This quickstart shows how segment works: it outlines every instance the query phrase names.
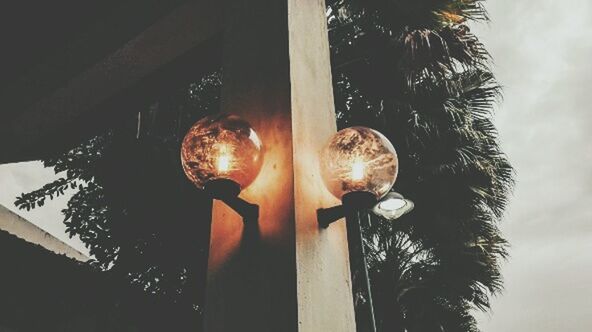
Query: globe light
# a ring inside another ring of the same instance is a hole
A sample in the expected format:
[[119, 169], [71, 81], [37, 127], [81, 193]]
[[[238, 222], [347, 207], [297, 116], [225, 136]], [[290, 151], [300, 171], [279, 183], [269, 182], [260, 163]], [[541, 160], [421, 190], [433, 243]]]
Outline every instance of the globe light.
[[[375, 205], [384, 196], [388, 193], [394, 184], [398, 173], [398, 159], [394, 147], [384, 135], [372, 129], [364, 127], [351, 127], [340, 131], [335, 134], [321, 151], [320, 162], [321, 176], [328, 190], [336, 197], [342, 201], [342, 205], [317, 210], [317, 219], [320, 227], [326, 228], [332, 223], [344, 217], [347, 232], [349, 256], [350, 262], [354, 267], [363, 266], [363, 270], [361, 287], [368, 301], [366, 317], [370, 318], [371, 326], [370, 330], [376, 331], [370, 284], [362, 233], [361, 218], [362, 214]], [[352, 266], [352, 280], [359, 279]]]
[[262, 144], [256, 133], [247, 122], [234, 115], [217, 115], [202, 119], [193, 125], [189, 130], [182, 143], [181, 154], [182, 165], [186, 175], [198, 188], [203, 189], [210, 183], [217, 180], [229, 180], [237, 184], [241, 191], [254, 181], [261, 169], [263, 161]]
[[371, 194], [375, 201], [387, 194], [395, 182], [398, 170], [398, 161], [396, 152], [393, 146], [385, 136], [375, 130], [364, 127], [351, 127], [340, 131], [332, 137], [321, 152], [321, 175], [326, 186], [333, 195], [342, 200], [348, 193], [361, 192]]
[[414, 208], [414, 203], [410, 200], [405, 198], [400, 194], [396, 192], [390, 192], [385, 196], [376, 204], [372, 210], [375, 214], [384, 218], [388, 220], [395, 220], [408, 213]]
[[342, 205], [317, 210], [318, 221], [320, 226], [326, 228], [330, 224], [343, 217], [351, 216], [357, 212], [370, 209], [376, 205], [382, 197], [388, 193], [395, 182], [398, 170], [398, 161], [396, 152], [393, 146], [385, 136], [375, 130], [364, 127], [351, 127], [337, 132], [322, 149], [320, 159], [320, 169], [322, 178], [328, 190], [336, 197], [342, 201]]
[[351, 127], [337, 132], [322, 149], [320, 157], [320, 166], [321, 176], [328, 190], [336, 197], [341, 200], [342, 204], [328, 208], [317, 209], [317, 220], [320, 227], [326, 228], [332, 223], [344, 217], [347, 234], [350, 265], [353, 281], [359, 280], [360, 276], [354, 271], [359, 265], [363, 266], [361, 288], [368, 302], [366, 315], [370, 320], [371, 330], [376, 331], [372, 301], [372, 296], [362, 233], [361, 218], [369, 209], [378, 204], [381, 208], [389, 211], [401, 208], [399, 201], [390, 200], [386, 201], [378, 201], [388, 193], [396, 181], [398, 170], [398, 159], [394, 147], [384, 135], [372, 129], [364, 127]]
[[252, 183], [260, 172], [263, 162], [263, 148], [260, 139], [248, 123], [237, 116], [224, 114], [207, 117], [195, 123], [189, 130], [183, 140], [181, 148], [181, 159], [183, 170], [190, 181], [197, 187], [206, 191], [212, 198], [221, 200], [246, 219], [258, 219], [258, 206], [249, 203], [239, 198], [240, 192]]

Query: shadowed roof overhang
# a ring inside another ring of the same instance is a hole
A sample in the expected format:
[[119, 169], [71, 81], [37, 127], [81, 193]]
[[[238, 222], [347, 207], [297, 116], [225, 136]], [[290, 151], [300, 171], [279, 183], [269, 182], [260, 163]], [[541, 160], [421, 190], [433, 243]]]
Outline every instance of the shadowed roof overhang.
[[[219, 63], [222, 23], [222, 1], [210, 0], [181, 1], [133, 0], [106, 1], [88, 8], [78, 5], [76, 1], [60, 0], [44, 9], [27, 1], [15, 6], [14, 10], [4, 10], [0, 16], [13, 17], [8, 23], [22, 26], [21, 37], [18, 30], [7, 39], [8, 51], [0, 59], [0, 71], [7, 74], [0, 75], [0, 164], [39, 159], [72, 146], [82, 139], [98, 132], [122, 110], [115, 107], [124, 98], [157, 89], [159, 81], [183, 71], [174, 68], [192, 61], [198, 67], [208, 71]], [[38, 15], [41, 9], [47, 15]]]

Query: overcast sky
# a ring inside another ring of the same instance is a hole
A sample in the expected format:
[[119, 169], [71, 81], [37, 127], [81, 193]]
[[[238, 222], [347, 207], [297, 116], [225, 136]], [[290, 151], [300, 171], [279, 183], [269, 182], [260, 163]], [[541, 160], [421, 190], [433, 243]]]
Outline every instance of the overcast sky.
[[[501, 227], [512, 245], [510, 261], [503, 268], [506, 289], [503, 295], [495, 299], [492, 313], [478, 316], [483, 332], [592, 332], [592, 106], [592, 0], [491, 0], [486, 2], [493, 22], [488, 25], [475, 28], [494, 58], [496, 75], [504, 86], [505, 99], [495, 116], [504, 149], [517, 170], [517, 184], [510, 208]], [[16, 195], [39, 187], [55, 177], [51, 170], [44, 170], [37, 162], [0, 166], [0, 204], [14, 210], [13, 202]], [[68, 199], [61, 198], [29, 213], [18, 211], [21, 215], [82, 251], [82, 243], [67, 238], [59, 211]]]
[[494, 300], [493, 313], [480, 318], [480, 323], [484, 332], [592, 332], [592, 106], [592, 0], [490, 0], [487, 4], [492, 20], [489, 26], [478, 27], [477, 32], [493, 55], [497, 77], [504, 86], [505, 99], [495, 116], [504, 149], [517, 170], [517, 183], [511, 205], [502, 229], [512, 245], [510, 259], [503, 269], [506, 291], [502, 296]]

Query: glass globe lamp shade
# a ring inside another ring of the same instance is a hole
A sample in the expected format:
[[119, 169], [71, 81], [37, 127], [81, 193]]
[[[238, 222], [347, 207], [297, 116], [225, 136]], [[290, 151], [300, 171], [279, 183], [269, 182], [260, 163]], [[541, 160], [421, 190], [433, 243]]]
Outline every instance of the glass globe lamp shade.
[[183, 140], [181, 150], [181, 159], [183, 168], [186, 175], [198, 188], [202, 189], [209, 183], [215, 180], [229, 180], [237, 184], [242, 190], [253, 182], [261, 169], [263, 161], [263, 154], [261, 141], [249, 123], [237, 116], [231, 115], [216, 115], [201, 119], [190, 128]]
[[377, 200], [387, 194], [395, 182], [398, 170], [398, 161], [396, 152], [393, 146], [385, 136], [375, 130], [364, 127], [350, 127], [337, 132], [329, 141], [321, 152], [320, 160], [321, 166], [321, 175], [326, 186], [331, 193], [340, 200], [347, 194], [354, 192], [363, 192], [372, 194]]

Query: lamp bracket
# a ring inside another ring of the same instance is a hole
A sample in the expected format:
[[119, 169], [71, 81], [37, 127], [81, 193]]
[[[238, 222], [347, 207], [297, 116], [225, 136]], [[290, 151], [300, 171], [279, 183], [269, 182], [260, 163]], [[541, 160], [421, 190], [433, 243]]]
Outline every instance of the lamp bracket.
[[375, 195], [369, 192], [359, 191], [346, 193], [342, 198], [342, 205], [340, 205], [328, 208], [322, 208], [317, 210], [317, 218], [320, 227], [327, 228], [332, 223], [344, 217], [347, 213], [352, 212], [370, 209], [377, 203], [377, 199]]
[[248, 202], [238, 196], [241, 191], [239, 184], [229, 179], [215, 179], [207, 182], [204, 186], [204, 190], [214, 199], [222, 201], [241, 216], [245, 222], [252, 221], [257, 221], [259, 216], [259, 206]]

